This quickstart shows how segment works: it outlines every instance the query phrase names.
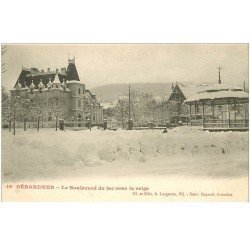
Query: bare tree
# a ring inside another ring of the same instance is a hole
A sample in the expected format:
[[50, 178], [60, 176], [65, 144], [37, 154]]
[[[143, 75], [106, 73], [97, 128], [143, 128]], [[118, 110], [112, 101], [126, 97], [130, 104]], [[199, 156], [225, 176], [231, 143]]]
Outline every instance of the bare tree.
[[85, 118], [87, 118], [90, 131], [91, 131], [92, 123], [92, 117], [96, 112], [97, 105], [96, 102], [92, 101], [91, 98], [92, 97], [85, 96], [83, 102], [83, 113], [85, 114]]
[[11, 131], [11, 117], [12, 119], [11, 115], [10, 96], [9, 92], [7, 92], [7, 91], [2, 85], [2, 91], [1, 89], [2, 95], [2, 125], [8, 123], [9, 131]]
[[[17, 134], [16, 133], [16, 121], [18, 117], [20, 114], [21, 109], [21, 105], [20, 96], [18, 95], [12, 95], [10, 98], [10, 122], [12, 119], [13, 123], [13, 135]], [[11, 127], [11, 122], [10, 125]]]
[[35, 116], [37, 120], [37, 131], [39, 131], [40, 127], [40, 120], [43, 113], [47, 108], [47, 101], [45, 97], [43, 95], [39, 94], [30, 100], [31, 102], [31, 111]]
[[56, 132], [58, 129], [58, 121], [60, 117], [66, 117], [66, 106], [65, 108], [66, 103], [60, 98], [56, 96], [52, 98], [51, 98], [49, 102], [49, 111], [51, 111], [53, 116], [55, 117], [56, 123]]
[[3, 56], [7, 51], [7, 45], [2, 45], [1, 48], [1, 56], [2, 60], [1, 65], [1, 72], [3, 73], [7, 71], [6, 66], [3, 60]]
[[24, 127], [24, 131], [28, 130], [27, 129], [27, 128], [26, 124], [30, 115], [31, 107], [31, 101], [29, 99], [22, 97], [20, 99], [20, 117], [23, 122]]
[[116, 106], [115, 107], [115, 113], [116, 121], [117, 121], [119, 125], [121, 125], [124, 130], [125, 126], [125, 123], [128, 119], [128, 100], [126, 99], [119, 99]]

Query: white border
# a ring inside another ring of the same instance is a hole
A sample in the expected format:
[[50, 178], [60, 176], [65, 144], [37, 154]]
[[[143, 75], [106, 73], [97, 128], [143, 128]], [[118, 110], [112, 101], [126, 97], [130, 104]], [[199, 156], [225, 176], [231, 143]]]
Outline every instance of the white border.
[[[31, 204], [9, 203], [0, 205], [0, 234], [2, 249], [127, 249], [242, 249], [249, 249], [249, 225], [250, 219], [249, 204], [243, 203], [146, 203], [97, 203], [93, 204], [85, 203], [39, 203]], [[38, 2], [27, 0], [20, 1], [6, 1], [1, 4], [0, 26], [1, 42], [57, 43], [108, 42], [146, 42], [189, 43], [230, 42], [249, 43], [249, 10], [248, 1], [220, 1], [216, 0], [204, 1], [191, 0], [187, 1], [129, 1], [109, 1], [51, 1], [45, 0]]]

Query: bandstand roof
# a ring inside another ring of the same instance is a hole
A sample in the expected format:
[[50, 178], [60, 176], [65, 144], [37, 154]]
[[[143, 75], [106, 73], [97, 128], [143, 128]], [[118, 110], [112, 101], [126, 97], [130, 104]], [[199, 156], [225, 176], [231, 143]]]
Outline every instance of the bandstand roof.
[[202, 89], [210, 87], [214, 85], [215, 84], [209, 83], [203, 83], [199, 84], [195, 83], [177, 83], [178, 86], [184, 95], [186, 99], [187, 99], [191, 97], [195, 94], [202, 90]]
[[235, 101], [239, 103], [247, 103], [249, 100], [249, 95], [246, 91], [245, 93], [242, 88], [236, 87], [231, 87], [220, 85], [219, 85], [211, 87], [205, 88], [200, 91], [196, 94], [185, 100], [185, 103], [203, 102], [206, 104], [212, 103], [217, 104], [227, 104], [229, 101], [230, 103]]

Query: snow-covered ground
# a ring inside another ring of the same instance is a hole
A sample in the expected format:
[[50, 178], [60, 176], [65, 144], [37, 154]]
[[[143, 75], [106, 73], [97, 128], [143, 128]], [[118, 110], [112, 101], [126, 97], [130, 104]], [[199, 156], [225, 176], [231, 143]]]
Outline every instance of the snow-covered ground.
[[158, 130], [150, 131], [128, 131], [120, 130], [114, 131], [104, 130], [56, 131], [50, 129], [32, 130], [26, 131], [18, 130], [15, 136], [7, 130], [2, 130], [2, 157], [3, 183], [35, 182], [52, 180], [56, 182], [71, 182], [76, 178], [80, 184], [81, 181], [99, 180], [99, 183], [108, 180], [123, 182], [127, 180], [144, 180], [143, 184], [158, 179], [163, 183], [184, 180], [190, 181], [195, 179], [199, 182], [205, 180], [214, 183], [221, 179], [221, 183], [243, 180], [247, 185], [248, 165], [248, 132], [207, 132], [185, 127], [179, 127], [164, 133]]
[[183, 175], [190, 174], [195, 175], [218, 176], [239, 176], [247, 174], [248, 164], [248, 132], [206, 132], [183, 127], [179, 127], [172, 130], [165, 134], [160, 131], [127, 131], [121, 130], [115, 131], [103, 130], [58, 131], [56, 132], [52, 129], [42, 129], [39, 133], [35, 130], [24, 131], [18, 130], [15, 136], [3, 129], [2, 138], [3, 146], [2, 157], [2, 161], [4, 173], [3, 178], [4, 181], [14, 181], [22, 179], [49, 178], [57, 178], [84, 175], [102, 175], [115, 176], [119, 175], [123, 176], [128, 175], [168, 175], [172, 174]]

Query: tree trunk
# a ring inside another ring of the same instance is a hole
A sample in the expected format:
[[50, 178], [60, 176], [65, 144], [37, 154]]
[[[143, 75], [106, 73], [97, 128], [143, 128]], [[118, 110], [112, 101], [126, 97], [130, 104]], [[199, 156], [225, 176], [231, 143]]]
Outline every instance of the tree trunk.
[[9, 120], [9, 132], [11, 132], [11, 120]]
[[123, 105], [122, 108], [122, 127], [124, 130], [124, 116]]
[[38, 117], [37, 126], [37, 131], [39, 131], [40, 121], [40, 117]]
[[58, 118], [56, 116], [56, 129], [55, 129], [57, 132], [58, 124]]
[[24, 118], [24, 131], [26, 131], [26, 120]]
[[13, 129], [13, 135], [17, 134], [16, 133], [16, 129], [15, 120], [15, 109], [14, 112], [14, 116]]
[[13, 127], [13, 135], [17, 134], [16, 133], [15, 119], [14, 118]]

